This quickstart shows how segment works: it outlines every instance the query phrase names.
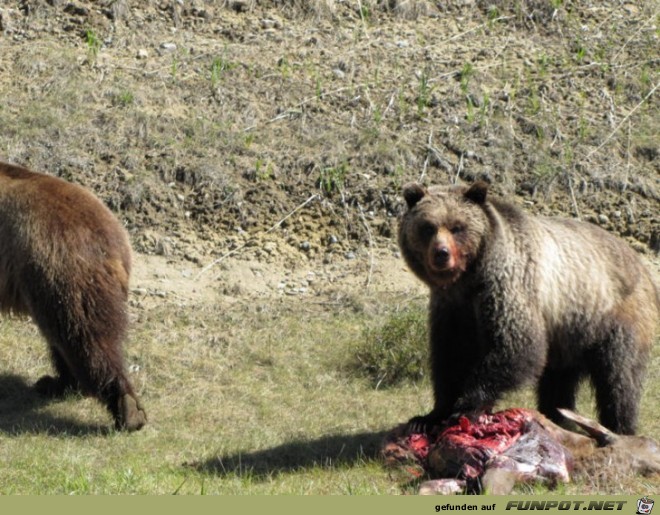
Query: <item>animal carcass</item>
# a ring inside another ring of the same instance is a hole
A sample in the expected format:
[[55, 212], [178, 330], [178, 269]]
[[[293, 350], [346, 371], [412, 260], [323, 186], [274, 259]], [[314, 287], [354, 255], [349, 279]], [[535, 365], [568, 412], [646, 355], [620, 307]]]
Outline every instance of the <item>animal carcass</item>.
[[460, 416], [457, 423], [435, 434], [407, 433], [405, 424], [398, 427], [386, 437], [382, 453], [387, 465], [412, 464], [431, 479], [421, 484], [420, 493], [470, 493], [485, 492], [495, 494], [509, 493], [514, 485], [521, 482], [540, 482], [552, 487], [560, 483], [570, 482], [571, 474], [592, 467], [600, 461], [612, 463], [613, 458], [624, 471], [646, 475], [660, 472], [660, 447], [651, 438], [616, 435], [599, 424], [567, 410], [560, 410], [565, 417], [585, 430], [588, 435], [570, 431], [556, 425], [535, 410], [512, 408], [492, 414], [483, 414], [473, 421]]

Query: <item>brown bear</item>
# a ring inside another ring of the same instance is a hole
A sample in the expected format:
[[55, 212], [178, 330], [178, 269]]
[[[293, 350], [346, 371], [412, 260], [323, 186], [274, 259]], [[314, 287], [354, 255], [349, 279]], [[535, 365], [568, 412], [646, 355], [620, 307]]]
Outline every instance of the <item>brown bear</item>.
[[402, 217], [399, 230], [399, 246], [409, 267], [430, 289], [430, 344], [434, 407], [428, 415], [412, 418], [408, 425], [411, 431], [427, 431], [458, 413], [474, 414], [491, 408], [504, 392], [536, 380], [538, 409], [556, 422], [562, 419], [556, 408], [574, 409], [579, 381], [588, 377], [593, 385], [601, 423], [619, 434], [634, 434], [645, 369], [653, 343], [660, 304], [658, 292], [647, 269], [629, 245], [594, 225], [573, 220], [532, 216], [512, 204], [487, 197], [487, 183], [478, 182], [469, 187], [425, 187], [415, 183], [404, 186], [403, 193], [408, 209]]
[[48, 343], [56, 376], [43, 376], [35, 385], [37, 391], [48, 396], [60, 396], [73, 389], [93, 395], [106, 405], [114, 418], [116, 428], [124, 430], [139, 430], [146, 422], [146, 415], [126, 375], [122, 353], [122, 342], [126, 334], [128, 284], [131, 262], [131, 251], [127, 233], [105, 205], [85, 189], [60, 179], [0, 162], [0, 311], [30, 315]]

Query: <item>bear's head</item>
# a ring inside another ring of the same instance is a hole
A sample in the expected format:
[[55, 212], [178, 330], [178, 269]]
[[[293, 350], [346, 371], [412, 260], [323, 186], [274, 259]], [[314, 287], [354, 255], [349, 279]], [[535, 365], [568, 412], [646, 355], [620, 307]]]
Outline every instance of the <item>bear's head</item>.
[[455, 283], [478, 257], [482, 242], [489, 228], [488, 220], [484, 210], [488, 186], [485, 182], [477, 182], [469, 187], [459, 186], [426, 188], [417, 183], [406, 184], [403, 189], [403, 195], [408, 208], [401, 221], [399, 228], [399, 244], [403, 255], [409, 267], [419, 278], [431, 287], [443, 288]]

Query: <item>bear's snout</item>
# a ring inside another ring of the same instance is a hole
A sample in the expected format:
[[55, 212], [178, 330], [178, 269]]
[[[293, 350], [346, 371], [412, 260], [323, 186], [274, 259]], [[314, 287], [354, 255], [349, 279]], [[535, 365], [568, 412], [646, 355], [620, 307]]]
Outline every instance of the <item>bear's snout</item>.
[[427, 261], [430, 271], [436, 273], [443, 273], [453, 271], [457, 266], [457, 262], [455, 252], [451, 241], [448, 241], [444, 238], [439, 238], [431, 247], [427, 256]]
[[434, 249], [432, 258], [434, 266], [439, 269], [443, 269], [447, 268], [451, 260], [451, 253], [448, 247], [443, 245], [438, 247]]

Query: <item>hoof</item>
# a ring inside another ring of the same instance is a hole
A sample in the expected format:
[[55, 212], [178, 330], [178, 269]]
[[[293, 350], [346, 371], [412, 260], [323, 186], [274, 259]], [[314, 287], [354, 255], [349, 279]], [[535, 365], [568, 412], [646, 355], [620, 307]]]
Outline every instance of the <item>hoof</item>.
[[136, 431], [141, 429], [146, 424], [147, 420], [146, 413], [138, 399], [129, 394], [125, 394], [118, 400], [118, 414], [115, 423], [116, 430], [129, 431]]

